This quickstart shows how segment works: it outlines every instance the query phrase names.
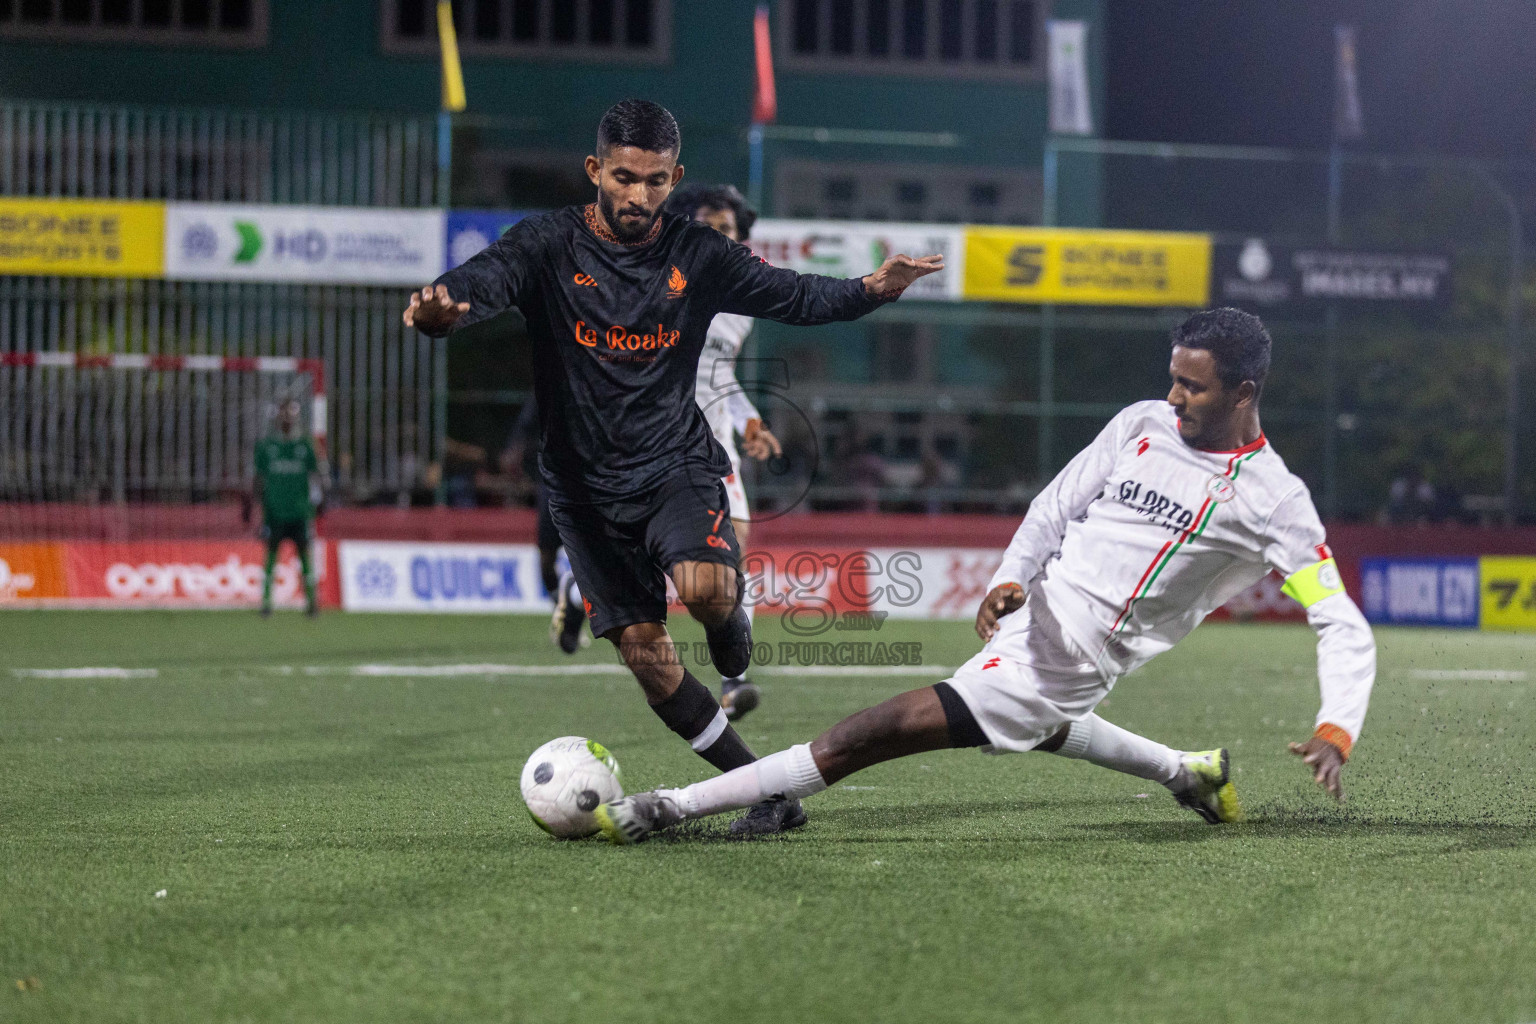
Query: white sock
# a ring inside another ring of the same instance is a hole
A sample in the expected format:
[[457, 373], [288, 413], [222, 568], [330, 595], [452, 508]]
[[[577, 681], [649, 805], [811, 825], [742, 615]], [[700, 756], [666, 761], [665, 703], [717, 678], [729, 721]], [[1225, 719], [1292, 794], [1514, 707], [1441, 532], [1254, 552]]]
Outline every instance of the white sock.
[[770, 755], [719, 776], [681, 789], [660, 791], [662, 796], [672, 799], [686, 817], [697, 818], [751, 806], [771, 797], [780, 796], [797, 798], [813, 795], [827, 788], [811, 753], [809, 744], [803, 744]]
[[1162, 744], [1130, 732], [1107, 721], [1092, 713], [1071, 724], [1067, 738], [1055, 753], [1063, 757], [1082, 759], [1101, 766], [1166, 785], [1174, 778], [1180, 767], [1180, 753]]

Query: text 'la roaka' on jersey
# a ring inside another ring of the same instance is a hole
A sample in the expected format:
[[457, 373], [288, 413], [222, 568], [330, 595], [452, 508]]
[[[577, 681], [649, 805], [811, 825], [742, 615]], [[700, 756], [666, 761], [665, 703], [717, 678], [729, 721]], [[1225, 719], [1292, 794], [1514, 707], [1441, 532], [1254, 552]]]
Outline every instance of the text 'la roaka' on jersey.
[[533, 348], [533, 374], [543, 436], [542, 472], [553, 494], [566, 503], [592, 503], [623, 499], [647, 490], [684, 462], [697, 461], [718, 478], [732, 471], [726, 454], [715, 440], [695, 399], [697, 366], [711, 321], [720, 311], [804, 326], [861, 317], [887, 300], [868, 295], [861, 280], [804, 275], [767, 264], [746, 247], [691, 219], [661, 215], [647, 237], [633, 244], [620, 243], [597, 219], [595, 206], [577, 206], [523, 219], [483, 252], [438, 278], [455, 301], [469, 301], [470, 309], [455, 326], [466, 326], [516, 305], [525, 317]]
[[[1178, 432], [1176, 411], [1164, 401], [1146, 401], [1127, 407], [1035, 497], [988, 588], [1015, 582], [1026, 589], [1029, 602], [1043, 601], [1067, 637], [1111, 681], [1175, 645], [1214, 610], [1274, 570], [1285, 578], [1284, 591], [1303, 605], [1318, 637], [1318, 670], [1322, 702], [1316, 723], [1320, 734], [1347, 752], [1362, 728], [1375, 673], [1375, 645], [1369, 626], [1344, 589], [1308, 491], [1263, 437], [1234, 452], [1209, 452], [1189, 446]], [[1005, 616], [989, 646], [1005, 653], [1025, 617]]]

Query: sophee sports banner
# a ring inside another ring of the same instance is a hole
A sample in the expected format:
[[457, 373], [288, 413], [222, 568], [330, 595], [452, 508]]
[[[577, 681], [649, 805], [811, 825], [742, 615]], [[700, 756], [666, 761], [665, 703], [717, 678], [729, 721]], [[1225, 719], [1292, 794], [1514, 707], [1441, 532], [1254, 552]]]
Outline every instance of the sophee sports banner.
[[348, 611], [490, 613], [549, 612], [551, 605], [540, 580], [538, 554], [535, 545], [344, 541], [339, 544], [342, 606]]
[[242, 280], [414, 286], [428, 284], [443, 271], [446, 245], [445, 212], [439, 209], [389, 209], [194, 203], [168, 203], [165, 210], [165, 277], [183, 280]]
[[0, 275], [92, 276], [138, 278], [160, 277], [163, 271], [164, 203], [146, 202], [0, 197]]
[[889, 256], [900, 253], [912, 256], [943, 255], [947, 269], [916, 281], [905, 293], [905, 298], [947, 301], [960, 300], [965, 258], [964, 228], [927, 224], [763, 219], [754, 224], [748, 245], [768, 263], [800, 272], [837, 277], [861, 277], [877, 269]]
[[963, 298], [1030, 303], [1198, 307], [1209, 304], [1212, 237], [1204, 234], [1084, 229], [973, 227], [965, 229]]

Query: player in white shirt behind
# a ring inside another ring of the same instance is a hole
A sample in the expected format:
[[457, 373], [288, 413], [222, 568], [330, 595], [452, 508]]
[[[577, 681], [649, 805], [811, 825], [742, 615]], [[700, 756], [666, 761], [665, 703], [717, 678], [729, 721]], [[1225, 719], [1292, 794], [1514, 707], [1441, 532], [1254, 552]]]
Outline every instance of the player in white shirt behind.
[[[721, 312], [712, 319], [697, 370], [696, 401], [731, 462], [731, 473], [724, 479], [732, 523], [744, 556], [750, 537], [750, 514], [741, 474], [741, 456], [736, 444], [737, 434], [742, 438], [742, 451], [759, 462], [782, 454], [781, 444], [763, 423], [762, 418], [736, 377], [735, 364], [755, 323], [751, 317]], [[668, 198], [668, 212], [703, 222], [735, 241], [745, 243], [758, 216], [738, 190], [730, 185], [684, 186]], [[761, 703], [760, 688], [743, 676], [722, 678], [720, 703], [729, 721], [736, 721]], [[744, 600], [743, 607], [750, 623], [754, 607]]]
[[638, 842], [655, 829], [776, 798], [805, 798], [874, 763], [941, 748], [978, 746], [993, 752], [1038, 750], [1076, 758], [1161, 783], [1184, 805], [1214, 824], [1241, 818], [1226, 751], [1181, 752], [1113, 725], [1093, 712], [1119, 678], [1180, 641], [1212, 611], [1274, 569], [1285, 577], [1284, 591], [1302, 604], [1317, 635], [1321, 703], [1312, 737], [1290, 746], [1329, 794], [1342, 800], [1341, 771], [1363, 726], [1375, 672], [1375, 642], [1366, 621], [1344, 590], [1307, 489], [1266, 442], [1257, 406], [1270, 361], [1271, 340], [1258, 318], [1233, 308], [1196, 312], [1172, 332], [1171, 389], [1166, 399], [1126, 407], [1032, 502], [977, 613], [976, 629], [985, 647], [947, 681], [899, 695], [843, 720], [815, 739], [688, 788], [637, 794], [598, 808], [604, 833], [615, 843]]

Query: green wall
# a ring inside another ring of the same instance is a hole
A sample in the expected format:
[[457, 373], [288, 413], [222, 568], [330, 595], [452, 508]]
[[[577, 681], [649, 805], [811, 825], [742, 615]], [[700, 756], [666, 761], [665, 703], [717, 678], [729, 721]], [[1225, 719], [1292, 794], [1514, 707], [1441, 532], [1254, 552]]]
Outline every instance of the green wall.
[[[0, 39], [0, 95], [14, 99], [192, 106], [324, 109], [429, 114], [438, 108], [439, 74], [436, 56], [401, 56], [381, 52], [377, 0], [271, 0], [268, 45], [255, 50], [104, 44], [52, 44]], [[538, 61], [466, 57], [464, 64], [471, 114], [493, 121], [478, 133], [487, 143], [552, 152], [585, 153], [601, 111], [617, 99], [639, 94], [672, 108], [684, 128], [685, 163], [696, 178], [745, 181], [748, 153], [743, 133], [751, 102], [751, 26], [755, 0], [673, 0], [672, 60], [665, 66], [610, 65], [591, 61]], [[789, 125], [959, 133], [964, 145], [946, 150], [769, 142], [768, 174], [776, 157], [797, 156], [833, 161], [943, 162], [1039, 168], [1045, 119], [1045, 83], [972, 82], [879, 75], [797, 74], [778, 72], [779, 123]], [[1095, 47], [1090, 64], [1100, 119], [1103, 112], [1103, 0], [1055, 0], [1053, 15], [1089, 19]], [[1096, 210], [1070, 212], [1070, 223], [1096, 218]]]

